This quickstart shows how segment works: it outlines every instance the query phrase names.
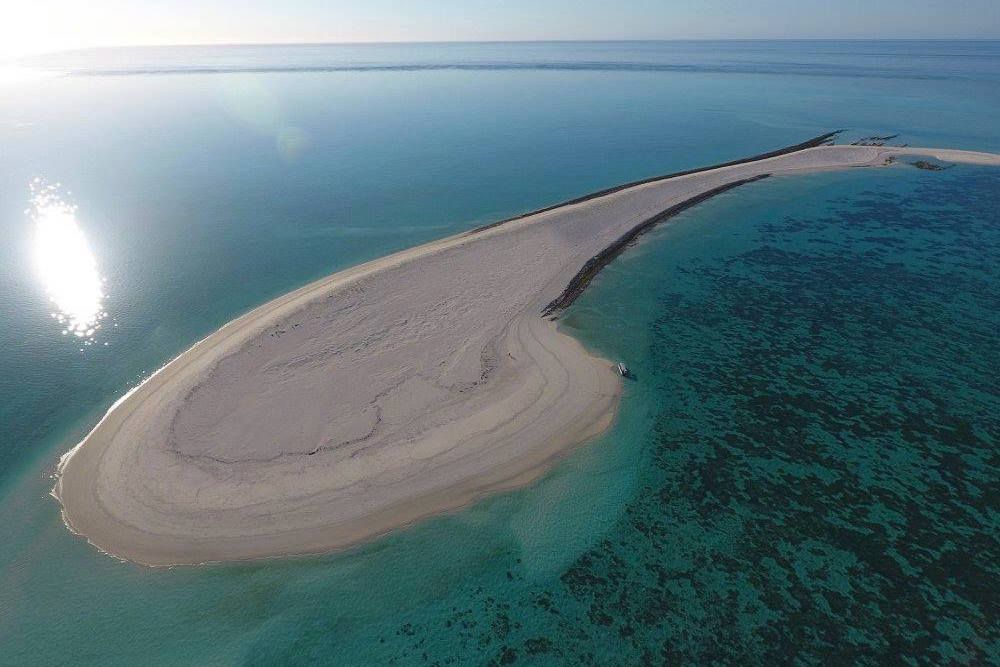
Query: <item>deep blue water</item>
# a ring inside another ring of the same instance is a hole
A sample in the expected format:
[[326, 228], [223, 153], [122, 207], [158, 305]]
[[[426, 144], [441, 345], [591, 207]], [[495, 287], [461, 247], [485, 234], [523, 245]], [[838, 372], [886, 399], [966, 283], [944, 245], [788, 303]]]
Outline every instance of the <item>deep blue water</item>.
[[[1000, 151], [1000, 42], [641, 43], [200, 48], [61, 55], [40, 63], [60, 73], [0, 85], [0, 645], [0, 664], [59, 663], [268, 664], [326, 660], [344, 664], [571, 664], [845, 662], [981, 663], [998, 660], [998, 436], [1000, 171], [966, 166], [932, 174], [909, 167], [776, 179], [746, 186], [686, 213], [612, 264], [565, 317], [564, 326], [600, 352], [636, 368], [613, 431], [569, 458], [540, 483], [344, 554], [259, 564], [152, 571], [110, 560], [64, 530], [49, 492], [52, 465], [126, 389], [214, 328], [270, 297], [350, 264], [618, 182], [749, 155], [845, 127], [846, 137], [900, 133], [899, 142]], [[52, 185], [77, 222], [45, 238], [29, 185], [37, 177]], [[56, 294], [101, 327], [66, 335]]]

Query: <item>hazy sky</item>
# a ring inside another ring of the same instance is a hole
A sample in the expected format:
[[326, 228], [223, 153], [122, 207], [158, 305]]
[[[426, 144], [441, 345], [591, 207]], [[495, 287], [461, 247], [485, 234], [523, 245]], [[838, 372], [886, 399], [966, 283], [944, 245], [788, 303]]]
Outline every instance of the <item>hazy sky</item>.
[[406, 0], [0, 0], [0, 57], [80, 47], [142, 44], [291, 42], [582, 39], [770, 38], [1000, 38], [1000, 0]]

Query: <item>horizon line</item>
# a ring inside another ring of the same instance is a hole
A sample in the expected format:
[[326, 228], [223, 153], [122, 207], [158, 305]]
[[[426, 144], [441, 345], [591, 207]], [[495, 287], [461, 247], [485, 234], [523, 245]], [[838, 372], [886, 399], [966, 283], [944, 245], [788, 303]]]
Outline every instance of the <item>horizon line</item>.
[[615, 39], [609, 38], [579, 39], [506, 39], [484, 40], [398, 40], [394, 41], [378, 40], [341, 41], [263, 42], [159, 43], [106, 45], [78, 47], [13, 56], [12, 60], [68, 53], [122, 49], [130, 49], [240, 47], [342, 46], [434, 45], [487, 44], [603, 43], [653, 43], [676, 42], [943, 42], [947, 41], [972, 42], [1000, 42], [999, 37], [921, 37], [907, 38], [895, 37], [889, 38], [867, 37], [786, 37], [772, 38], [762, 37], [658, 38]]

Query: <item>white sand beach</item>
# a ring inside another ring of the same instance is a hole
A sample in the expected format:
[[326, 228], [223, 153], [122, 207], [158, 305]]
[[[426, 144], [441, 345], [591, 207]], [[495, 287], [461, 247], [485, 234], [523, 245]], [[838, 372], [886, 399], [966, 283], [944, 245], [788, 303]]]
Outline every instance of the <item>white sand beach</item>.
[[189, 564], [323, 552], [350, 546], [429, 516], [458, 509], [489, 493], [530, 483], [575, 446], [605, 431], [613, 422], [623, 385], [612, 361], [593, 356], [542, 313], [589, 260], [643, 222], [680, 203], [745, 179], [859, 167], [881, 167], [891, 158], [926, 156], [949, 162], [1000, 165], [999, 155], [952, 150], [863, 146], [819, 146], [769, 158], [648, 182], [407, 250], [335, 274], [276, 299], [236, 319], [187, 350], [115, 404], [93, 431], [61, 460], [55, 491], [67, 525], [106, 553], [145, 565]]

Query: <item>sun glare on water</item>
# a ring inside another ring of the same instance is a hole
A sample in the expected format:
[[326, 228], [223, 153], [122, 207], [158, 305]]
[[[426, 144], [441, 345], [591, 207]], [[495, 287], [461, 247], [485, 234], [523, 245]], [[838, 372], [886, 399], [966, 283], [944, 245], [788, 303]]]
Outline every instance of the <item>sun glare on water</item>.
[[0, 88], [11, 84], [11, 86], [41, 80], [55, 75], [54, 71], [53, 73], [31, 68], [0, 64]]
[[65, 202], [60, 195], [57, 186], [48, 185], [37, 179], [31, 185], [32, 194], [31, 205], [27, 212], [33, 223], [33, 251], [36, 270], [51, 301], [58, 310], [51, 315], [64, 326], [62, 333], [84, 339], [85, 344], [91, 344], [95, 335], [107, 313], [103, 310], [104, 282], [99, 273], [97, 262], [76, 219], [76, 207]]

